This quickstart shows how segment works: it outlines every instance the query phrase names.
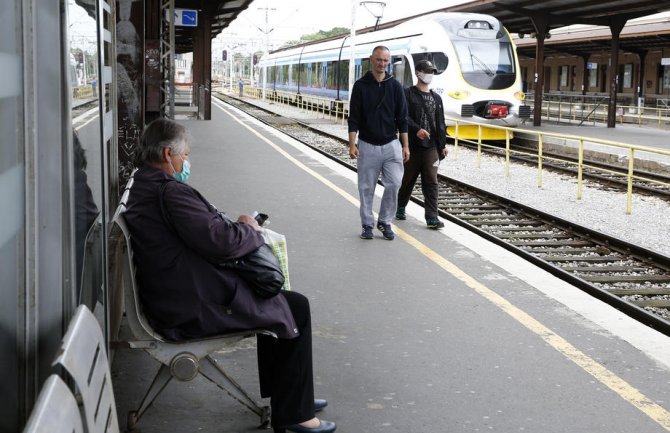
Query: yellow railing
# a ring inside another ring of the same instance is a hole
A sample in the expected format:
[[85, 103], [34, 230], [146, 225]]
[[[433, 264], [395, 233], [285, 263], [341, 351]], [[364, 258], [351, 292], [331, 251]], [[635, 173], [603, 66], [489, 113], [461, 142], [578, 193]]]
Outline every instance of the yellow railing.
[[[670, 188], [670, 183], [660, 181], [636, 174], [636, 162], [635, 156], [642, 152], [668, 158], [662, 162], [670, 167], [670, 151], [594, 138], [587, 138], [573, 135], [522, 129], [491, 125], [484, 125], [460, 119], [447, 118], [448, 121], [455, 123], [456, 137], [454, 141], [454, 154], [457, 159], [459, 141], [464, 141], [477, 146], [477, 167], [480, 167], [480, 161], [482, 148], [499, 148], [483, 143], [481, 130], [483, 126], [491, 128], [504, 130], [506, 138], [505, 155], [505, 173], [508, 178], [510, 174], [510, 154], [516, 154], [537, 157], [538, 165], [538, 188], [542, 187], [543, 160], [560, 160], [544, 155], [543, 150], [543, 142], [546, 137], [552, 137], [576, 143], [577, 151], [577, 162], [573, 162], [577, 169], [577, 199], [581, 201], [583, 184], [583, 170], [587, 168], [614, 175], [618, 175], [615, 171], [591, 165], [584, 161], [585, 143], [589, 143], [604, 146], [606, 153], [608, 148], [625, 150], [626, 156], [621, 159], [627, 160], [627, 199], [626, 214], [631, 214], [632, 206], [633, 180], [637, 180], [651, 183]], [[537, 153], [526, 151], [510, 150], [510, 136], [521, 133], [537, 137]], [[471, 125], [478, 126], [479, 133], [477, 141], [458, 139], [458, 130], [460, 125]], [[561, 159], [562, 164], [567, 162]]]
[[[335, 100], [331, 98], [303, 94], [299, 95], [293, 92], [265, 89], [265, 100], [272, 101], [276, 103], [282, 104], [299, 108], [315, 118], [326, 118], [339, 122], [344, 126], [349, 109], [349, 104], [348, 100]], [[244, 86], [243, 96], [259, 99], [263, 99], [263, 89], [258, 87]]]
[[[607, 122], [609, 108], [606, 102], [598, 104], [593, 102], [549, 101], [543, 100], [541, 114], [545, 118], [549, 120], [556, 120], [560, 122]], [[670, 126], [670, 108], [666, 108], [630, 105], [617, 105], [616, 121], [621, 124], [635, 124], [662, 128]], [[533, 101], [528, 101], [531, 106]]]
[[85, 86], [74, 87], [72, 88], [73, 98], [74, 99], [81, 99], [86, 98], [93, 97], [93, 90], [91, 85], [83, 85]]

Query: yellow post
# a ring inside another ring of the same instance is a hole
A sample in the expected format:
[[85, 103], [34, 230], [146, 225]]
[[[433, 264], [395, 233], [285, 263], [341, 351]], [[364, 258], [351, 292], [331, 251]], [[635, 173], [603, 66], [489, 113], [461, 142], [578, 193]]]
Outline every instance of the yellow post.
[[506, 177], [509, 177], [510, 161], [510, 144], [509, 129], [505, 129], [506, 141]]
[[578, 160], [578, 195], [577, 199], [581, 201], [582, 195], [582, 183], [583, 161], [583, 139], [579, 139]]
[[542, 171], [543, 163], [542, 165], [543, 155], [543, 146], [542, 133], [538, 134], [538, 188], [542, 188]]
[[481, 151], [482, 137], [482, 133], [481, 124], [479, 124], [478, 127], [478, 136], [477, 155], [477, 167], [480, 168]]
[[630, 151], [628, 172], [627, 179], [628, 177], [627, 186], [627, 203], [626, 214], [629, 215], [631, 214], [632, 202], [632, 193], [634, 170], [634, 148], [631, 146]]

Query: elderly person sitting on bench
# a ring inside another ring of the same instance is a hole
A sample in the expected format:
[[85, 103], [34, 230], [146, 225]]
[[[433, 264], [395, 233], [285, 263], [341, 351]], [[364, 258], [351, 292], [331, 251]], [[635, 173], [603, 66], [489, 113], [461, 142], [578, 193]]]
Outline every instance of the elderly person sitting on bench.
[[[263, 335], [258, 335], [258, 361], [261, 396], [271, 398], [272, 422], [275, 433], [291, 432], [328, 433], [335, 431], [336, 424], [315, 418], [315, 412], [326, 406], [326, 400], [314, 400], [310, 308], [307, 298], [299, 293], [283, 291], [278, 295], [268, 299], [258, 297], [245, 281], [233, 270], [222, 267], [216, 264], [243, 256], [261, 246], [264, 241], [257, 223], [251, 216], [243, 215], [235, 222], [222, 217], [197, 190], [186, 184], [190, 171], [190, 136], [186, 128], [170, 120], [158, 119], [149, 124], [143, 134], [137, 157], [137, 166], [125, 216], [131, 235], [141, 299], [147, 316], [153, 328], [167, 339], [177, 341], [252, 329], [266, 329], [276, 333], [278, 339]], [[164, 207], [169, 213], [171, 223], [164, 219], [159, 198], [161, 187]]]

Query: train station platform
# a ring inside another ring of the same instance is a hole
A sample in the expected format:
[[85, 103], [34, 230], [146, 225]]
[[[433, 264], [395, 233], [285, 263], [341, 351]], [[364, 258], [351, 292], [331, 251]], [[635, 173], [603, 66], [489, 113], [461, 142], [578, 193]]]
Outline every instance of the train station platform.
[[[410, 202], [407, 220], [394, 223], [397, 238], [389, 243], [376, 230], [374, 240], [361, 240], [356, 175], [227, 105], [215, 102], [211, 121], [181, 121], [193, 134], [191, 184], [220, 209], [232, 216], [257, 210], [270, 214], [270, 229], [287, 235], [291, 287], [309, 297], [312, 309], [314, 349], [315, 395], [329, 400], [329, 406], [317, 416], [336, 422], [340, 433], [519, 432], [659, 433], [670, 431], [670, 397], [668, 393], [670, 350], [668, 339], [519, 258], [449, 222], [442, 231], [426, 230], [421, 208]], [[191, 382], [172, 381], [137, 425], [143, 433], [186, 432], [254, 432], [259, 419], [207, 380], [198, 378]], [[117, 350], [112, 367], [119, 419], [136, 407], [159, 365], [147, 355], [137, 351]], [[250, 339], [233, 351], [216, 355], [238, 382], [259, 399], [254, 339]]]

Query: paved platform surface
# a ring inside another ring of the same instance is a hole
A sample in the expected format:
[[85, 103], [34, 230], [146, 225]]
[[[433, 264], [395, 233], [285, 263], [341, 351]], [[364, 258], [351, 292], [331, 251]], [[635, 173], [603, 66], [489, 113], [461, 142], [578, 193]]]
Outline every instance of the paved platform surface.
[[[531, 432], [536, 433], [657, 433], [670, 431], [670, 347], [669, 340], [507, 252], [448, 222], [440, 232], [425, 229], [422, 209], [410, 203], [407, 220], [394, 225], [398, 238], [389, 243], [376, 231], [374, 241], [361, 240], [355, 175], [226, 106], [213, 105], [211, 121], [183, 121], [193, 134], [191, 183], [210, 201], [233, 216], [258, 210], [270, 214], [270, 228], [287, 235], [291, 286], [309, 297], [312, 306], [316, 395], [331, 403], [319, 417], [337, 422], [339, 433]], [[200, 378], [190, 382], [171, 382], [137, 426], [143, 433], [188, 432], [255, 432], [258, 419], [214, 385]], [[140, 351], [121, 350], [114, 355], [113, 378], [119, 416], [123, 421], [128, 410], [137, 407], [159, 365]], [[259, 398], [254, 339], [233, 351], [215, 356], [255, 398]]]

